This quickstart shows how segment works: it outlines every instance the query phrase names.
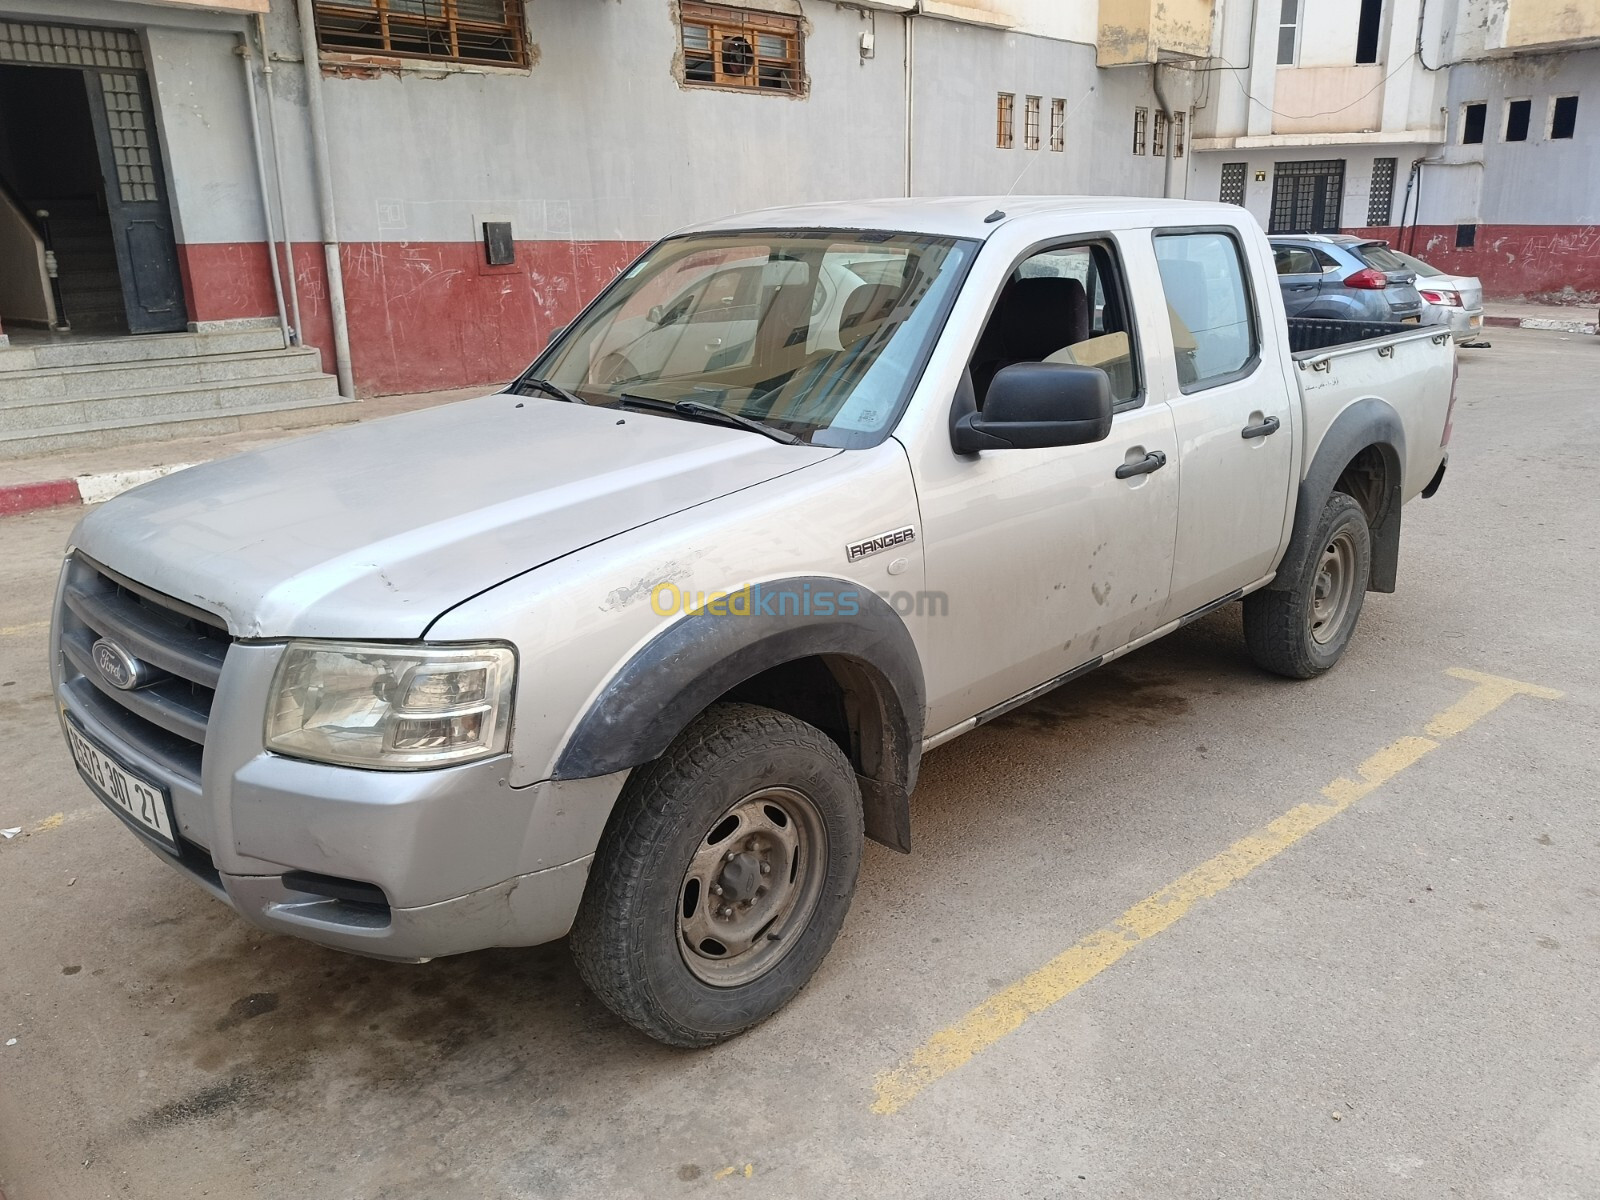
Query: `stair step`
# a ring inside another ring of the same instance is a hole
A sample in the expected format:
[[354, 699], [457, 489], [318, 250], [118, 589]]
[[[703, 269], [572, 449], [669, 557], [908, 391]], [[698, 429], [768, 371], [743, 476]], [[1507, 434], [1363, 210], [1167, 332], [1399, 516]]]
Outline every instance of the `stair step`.
[[281, 331], [275, 325], [215, 332], [130, 335], [95, 337], [67, 337], [47, 343], [15, 345], [0, 350], [0, 380], [4, 380], [9, 372], [40, 368], [82, 366], [279, 349], [285, 348]]
[[18, 403], [68, 400], [77, 397], [153, 391], [191, 384], [218, 383], [320, 373], [320, 353], [312, 346], [280, 350], [254, 351], [68, 367], [38, 368], [32, 370], [0, 373], [0, 410]]
[[337, 397], [236, 409], [221, 413], [196, 413], [164, 417], [136, 417], [53, 428], [44, 432], [0, 432], [0, 460], [12, 460], [31, 456], [67, 452], [88, 447], [99, 448], [145, 442], [161, 442], [180, 438], [217, 436], [261, 431], [294, 429], [358, 420], [360, 402]]
[[258, 411], [296, 403], [338, 400], [336, 379], [314, 371], [299, 375], [183, 385], [151, 391], [132, 392], [8, 404], [0, 408], [0, 437], [44, 435], [59, 430], [89, 429], [128, 421], [157, 422], [223, 415], [239, 410]]

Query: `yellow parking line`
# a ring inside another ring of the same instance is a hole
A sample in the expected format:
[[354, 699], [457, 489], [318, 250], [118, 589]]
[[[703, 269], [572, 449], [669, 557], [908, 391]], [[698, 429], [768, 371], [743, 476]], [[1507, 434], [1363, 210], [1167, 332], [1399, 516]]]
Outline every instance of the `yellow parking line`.
[[1404, 736], [1358, 765], [1356, 779], [1337, 778], [1321, 791], [1325, 802], [1300, 804], [1133, 906], [1108, 927], [1095, 931], [1041, 967], [988, 998], [953, 1025], [933, 1035], [899, 1065], [877, 1077], [874, 1113], [895, 1114], [925, 1089], [1022, 1025], [1027, 1019], [1071, 995], [1141, 943], [1168, 928], [1189, 912], [1196, 902], [1221, 892], [1408, 768], [1446, 739], [1459, 734], [1518, 694], [1558, 700], [1560, 691], [1458, 668], [1446, 673], [1476, 685], [1469, 693], [1428, 722], [1425, 736]]
[[49, 620], [43, 620], [19, 625], [0, 627], [0, 637], [13, 636], [29, 633], [48, 628]]

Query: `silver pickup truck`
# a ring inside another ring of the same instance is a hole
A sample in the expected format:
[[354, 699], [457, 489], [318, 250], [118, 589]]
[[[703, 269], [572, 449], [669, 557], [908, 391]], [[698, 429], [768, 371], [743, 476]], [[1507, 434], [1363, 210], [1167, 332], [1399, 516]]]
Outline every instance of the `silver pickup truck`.
[[909, 851], [912, 791], [926, 751], [1218, 607], [1242, 599], [1248, 653], [1267, 671], [1307, 679], [1335, 665], [1353, 633], [1366, 591], [1395, 589], [1403, 503], [1440, 486], [1454, 393], [1453, 342], [1442, 328], [1286, 321], [1267, 239], [1239, 207], [1141, 199], [929, 199], [811, 206], [734, 217], [664, 238], [620, 276], [504, 392], [340, 429], [188, 470], [132, 491], [84, 517], [67, 552], [53, 625], [54, 682], [67, 742], [88, 785], [157, 855], [258, 926], [362, 954], [407, 960], [570, 937], [583, 978], [625, 1020], [666, 1043], [704, 1046], [745, 1030], [787, 1002], [815, 971], [847, 916], [866, 837]]

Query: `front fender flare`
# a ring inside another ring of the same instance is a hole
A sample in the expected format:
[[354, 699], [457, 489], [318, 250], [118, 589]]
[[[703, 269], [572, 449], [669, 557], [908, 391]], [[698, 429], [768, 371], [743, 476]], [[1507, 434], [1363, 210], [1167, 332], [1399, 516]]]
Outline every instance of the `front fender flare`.
[[[884, 599], [859, 584], [823, 577], [797, 577], [761, 583], [759, 592], [803, 598], [825, 592], [834, 598], [833, 612], [718, 614], [702, 611], [681, 618], [648, 641], [616, 673], [581, 718], [556, 760], [554, 779], [590, 778], [638, 766], [661, 755], [693, 718], [731, 689], [771, 668], [822, 655], [849, 664], [845, 688], [872, 693], [875, 745], [864, 749], [861, 776], [870, 834], [905, 849], [909, 841], [909, 797], [919, 767], [925, 720], [925, 686], [919, 655], [904, 621]], [[849, 596], [855, 599], [855, 613], [836, 611]]]

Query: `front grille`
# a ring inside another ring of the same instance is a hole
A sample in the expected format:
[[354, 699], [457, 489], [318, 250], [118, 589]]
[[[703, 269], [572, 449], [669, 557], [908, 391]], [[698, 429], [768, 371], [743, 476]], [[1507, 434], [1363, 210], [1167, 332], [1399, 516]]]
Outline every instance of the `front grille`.
[[[64, 685], [73, 699], [122, 740], [197, 789], [210, 710], [231, 637], [219, 618], [136, 583], [78, 554], [69, 564], [60, 622]], [[121, 690], [107, 680], [93, 662], [93, 645], [104, 637], [153, 670], [153, 681], [134, 690]]]

